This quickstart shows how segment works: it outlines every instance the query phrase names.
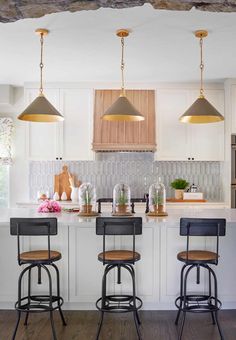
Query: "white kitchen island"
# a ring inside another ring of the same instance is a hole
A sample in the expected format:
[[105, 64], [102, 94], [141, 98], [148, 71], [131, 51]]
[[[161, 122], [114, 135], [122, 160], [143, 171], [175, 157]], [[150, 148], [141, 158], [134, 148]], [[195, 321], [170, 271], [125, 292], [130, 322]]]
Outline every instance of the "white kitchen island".
[[[177, 253], [186, 248], [186, 238], [179, 236], [179, 217], [202, 217], [227, 218], [226, 236], [220, 238], [220, 255], [219, 264], [216, 269], [219, 288], [219, 296], [223, 303], [223, 308], [236, 308], [236, 209], [209, 209], [191, 206], [185, 208], [168, 208], [169, 216], [162, 218], [153, 218], [140, 214], [135, 215], [143, 217], [143, 235], [137, 237], [136, 249], [141, 253], [141, 260], [135, 265], [136, 269], [137, 293], [142, 299], [144, 303], [143, 309], [175, 309], [174, 301], [179, 292], [179, 279], [181, 264], [176, 257]], [[103, 264], [97, 260], [97, 255], [102, 249], [102, 237], [95, 234], [95, 218], [79, 218], [76, 213], [45, 214], [36, 212], [36, 209], [22, 208], [14, 209], [0, 209], [0, 308], [13, 308], [17, 293], [17, 282], [20, 269], [17, 262], [17, 248], [16, 237], [10, 235], [9, 221], [11, 217], [58, 217], [58, 235], [51, 238], [52, 242], [51, 248], [62, 252], [62, 258], [58, 263], [61, 275], [61, 293], [65, 301], [64, 309], [95, 309], [95, 302], [101, 293], [101, 282], [103, 270]], [[122, 285], [117, 285], [115, 275], [109, 278], [109, 291], [114, 292], [129, 292], [129, 283], [124, 272], [122, 276]], [[40, 249], [46, 245], [46, 241], [39, 237], [27, 237], [24, 242], [23, 250]], [[126, 237], [111, 237], [108, 243], [108, 247], [119, 249], [129, 248], [131, 240]], [[199, 249], [214, 249], [212, 239], [195, 237], [192, 244]], [[194, 291], [205, 288], [206, 282], [202, 274], [200, 287], [194, 283], [196, 277], [194, 272], [192, 276], [190, 288]], [[42, 291], [46, 286], [42, 285], [36, 285], [36, 291]]]

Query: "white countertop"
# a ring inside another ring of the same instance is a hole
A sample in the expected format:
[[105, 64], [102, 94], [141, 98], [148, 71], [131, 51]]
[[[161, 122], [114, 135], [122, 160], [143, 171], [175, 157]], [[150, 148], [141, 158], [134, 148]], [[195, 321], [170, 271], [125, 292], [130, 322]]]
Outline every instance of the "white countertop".
[[[144, 214], [140, 213], [135, 214], [134, 216], [139, 216], [143, 217], [144, 224], [155, 223], [179, 223], [179, 219], [182, 217], [191, 217], [214, 218], [226, 218], [227, 223], [235, 223], [236, 227], [236, 209], [222, 208], [218, 209], [212, 208], [202, 208], [198, 206], [191, 206], [180, 208], [174, 208], [168, 207], [167, 211], [169, 216], [156, 218], [154, 217], [148, 217]], [[11, 217], [57, 217], [59, 224], [64, 225], [75, 225], [79, 223], [89, 222], [94, 223], [95, 219], [94, 217], [86, 218], [78, 216], [78, 213], [60, 212], [62, 213], [38, 213], [36, 208], [11, 208], [7, 209], [0, 209], [0, 226], [8, 225], [9, 221]], [[109, 212], [101, 215], [104, 216], [110, 216]]]

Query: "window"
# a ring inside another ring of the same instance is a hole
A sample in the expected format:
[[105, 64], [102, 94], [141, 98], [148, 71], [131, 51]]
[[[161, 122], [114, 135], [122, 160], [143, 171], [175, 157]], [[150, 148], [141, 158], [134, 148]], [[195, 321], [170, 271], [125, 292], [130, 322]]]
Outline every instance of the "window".
[[1, 165], [0, 168], [0, 208], [3, 208], [8, 206], [9, 200], [9, 166], [5, 165]]
[[7, 117], [1, 117], [0, 120], [0, 207], [6, 207], [8, 206], [9, 198], [9, 165], [10, 165], [12, 161], [11, 146], [11, 140], [12, 136], [13, 124], [12, 119]]

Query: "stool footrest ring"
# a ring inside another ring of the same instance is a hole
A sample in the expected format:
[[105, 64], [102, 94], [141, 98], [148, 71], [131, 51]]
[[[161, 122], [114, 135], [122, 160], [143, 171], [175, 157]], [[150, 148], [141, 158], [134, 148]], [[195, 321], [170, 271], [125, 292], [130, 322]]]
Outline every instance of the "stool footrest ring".
[[201, 313], [204, 312], [212, 312], [220, 310], [222, 305], [221, 301], [213, 296], [196, 294], [191, 294], [193, 295], [186, 295], [184, 304], [184, 297], [182, 296], [177, 297], [175, 301], [175, 306], [180, 310], [191, 312]]
[[135, 306], [133, 303], [133, 296], [131, 295], [107, 295], [105, 298], [105, 303], [103, 307], [102, 304], [102, 298], [99, 298], [96, 302], [96, 308], [101, 311], [105, 312], [118, 313], [133, 312], [139, 310], [142, 306], [143, 302], [142, 301], [139, 297], [135, 297]]
[[63, 305], [64, 301], [62, 297], [54, 296], [53, 295], [51, 300], [53, 305], [51, 308], [50, 303], [50, 296], [46, 295], [34, 295], [32, 296], [26, 296], [22, 298], [21, 299], [21, 300], [16, 302], [15, 305], [15, 309], [22, 312], [31, 312], [38, 313], [47, 311], [52, 311], [57, 309]]

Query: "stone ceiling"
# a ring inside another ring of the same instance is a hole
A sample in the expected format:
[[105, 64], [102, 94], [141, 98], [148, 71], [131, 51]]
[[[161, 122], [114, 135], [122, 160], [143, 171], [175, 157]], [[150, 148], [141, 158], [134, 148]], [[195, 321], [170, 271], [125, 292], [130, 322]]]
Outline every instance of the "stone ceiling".
[[236, 0], [230, 0], [226, 1], [222, 0], [151, 0], [90, 0], [86, 1], [66, 0], [52, 0], [48, 1], [44, 0], [0, 0], [0, 22], [12, 22], [26, 18], [36, 18], [44, 16], [44, 15], [58, 12], [67, 11], [74, 12], [84, 10], [95, 10], [101, 7], [114, 8], [126, 8], [130, 7], [141, 6], [146, 3], [150, 3], [155, 9], [180, 10], [188, 10], [195, 8], [199, 10], [215, 12], [236, 12]]

